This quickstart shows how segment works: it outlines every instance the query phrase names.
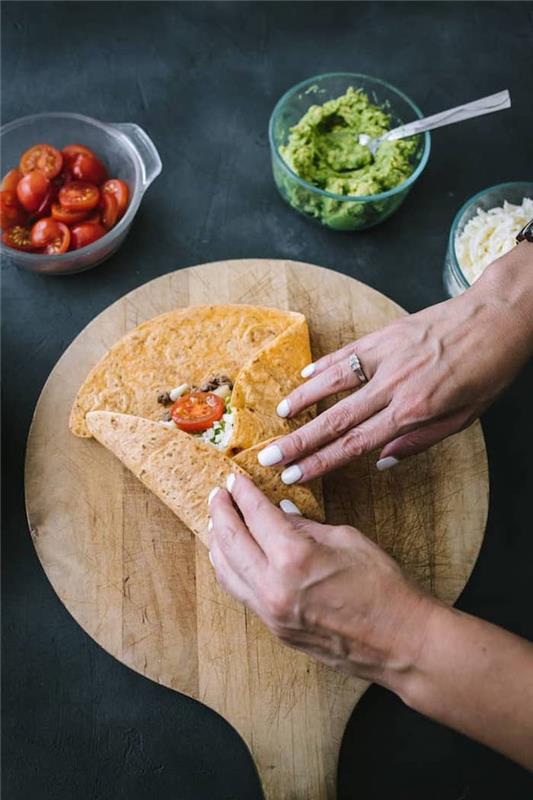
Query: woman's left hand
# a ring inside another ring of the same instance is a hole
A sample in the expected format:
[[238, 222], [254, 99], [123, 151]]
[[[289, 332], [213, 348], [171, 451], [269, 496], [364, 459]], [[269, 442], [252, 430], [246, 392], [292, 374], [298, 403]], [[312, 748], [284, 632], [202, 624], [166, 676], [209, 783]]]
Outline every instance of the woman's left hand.
[[276, 636], [292, 647], [302, 650], [339, 669], [396, 688], [398, 676], [407, 672], [421, 648], [427, 621], [436, 602], [409, 581], [395, 562], [368, 538], [352, 527], [323, 525], [306, 519], [296, 513], [286, 513], [272, 504], [250, 480], [242, 476], [235, 476], [230, 493], [223, 488], [211, 497], [210, 556], [220, 583], [229, 592], [256, 613]]

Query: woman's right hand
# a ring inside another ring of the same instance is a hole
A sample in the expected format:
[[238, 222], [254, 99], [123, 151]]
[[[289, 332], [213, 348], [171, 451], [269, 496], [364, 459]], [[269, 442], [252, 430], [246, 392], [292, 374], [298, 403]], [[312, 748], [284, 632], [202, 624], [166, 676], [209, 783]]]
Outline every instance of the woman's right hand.
[[[261, 451], [258, 459], [265, 467], [279, 462], [290, 466], [281, 474], [285, 483], [303, 482], [324, 474], [371, 450], [381, 448], [378, 469], [393, 466], [398, 460], [422, 451], [446, 437], [470, 425], [511, 381], [533, 351], [533, 244], [525, 242], [492, 265], [475, 285], [461, 296], [405, 317], [321, 359], [304, 371], [310, 378], [277, 406], [280, 416], [290, 417], [328, 396], [348, 390], [353, 392], [310, 422]], [[368, 381], [362, 385], [350, 366], [349, 359], [356, 352]]]

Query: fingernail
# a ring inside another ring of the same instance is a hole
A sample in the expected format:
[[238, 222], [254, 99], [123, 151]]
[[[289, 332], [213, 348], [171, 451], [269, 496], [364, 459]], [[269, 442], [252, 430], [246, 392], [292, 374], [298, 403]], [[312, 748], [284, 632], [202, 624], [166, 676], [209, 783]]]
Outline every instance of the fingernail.
[[208, 498], [208, 504], [209, 506], [215, 496], [219, 490], [220, 487], [214, 487], [210, 492]]
[[215, 567], [213, 559], [210, 551], [208, 551], [208, 557], [210, 562], [214, 569], [214, 567]]
[[379, 471], [384, 471], [389, 469], [393, 467], [399, 463], [399, 459], [394, 457], [390, 456], [381, 459], [377, 461], [376, 466]]
[[301, 478], [303, 474], [301, 468], [297, 465], [293, 465], [283, 471], [281, 475], [282, 482], [288, 485], [292, 484], [296, 482]]
[[262, 466], [267, 467], [277, 464], [281, 461], [283, 456], [281, 450], [276, 444], [267, 446], [267, 447], [258, 453], [258, 461]]
[[279, 504], [282, 511], [288, 514], [298, 515], [302, 515], [299, 509], [291, 500], [287, 499], [282, 499]]
[[307, 378], [314, 374], [316, 367], [314, 363], [312, 363], [304, 367], [301, 371], [301, 377], [306, 378]]
[[277, 415], [283, 418], [285, 418], [289, 415], [290, 411], [290, 405], [288, 400], [284, 398], [278, 405], [276, 411]]
[[211, 531], [213, 527], [213, 523], [211, 518], [209, 518], [207, 529], [209, 531]]
[[226, 487], [228, 492], [231, 493], [235, 482], [236, 478], [235, 474], [232, 473], [227, 477], [226, 482]]

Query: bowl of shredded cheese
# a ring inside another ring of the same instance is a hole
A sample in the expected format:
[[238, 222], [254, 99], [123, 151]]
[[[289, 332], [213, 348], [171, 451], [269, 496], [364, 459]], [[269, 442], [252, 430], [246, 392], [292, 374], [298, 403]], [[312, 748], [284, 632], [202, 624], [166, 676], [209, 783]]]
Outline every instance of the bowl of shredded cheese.
[[533, 218], [533, 181], [521, 181], [501, 184], [481, 191], [465, 203], [456, 215], [451, 228], [444, 270], [444, 283], [449, 296], [456, 296], [464, 291], [478, 279], [489, 264], [507, 253], [515, 246], [517, 233]]

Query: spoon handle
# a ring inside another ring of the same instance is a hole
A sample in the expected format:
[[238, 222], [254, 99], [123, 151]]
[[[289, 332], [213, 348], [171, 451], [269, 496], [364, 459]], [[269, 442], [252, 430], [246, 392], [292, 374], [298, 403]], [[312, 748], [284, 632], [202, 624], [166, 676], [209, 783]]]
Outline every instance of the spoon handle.
[[477, 100], [398, 127], [392, 130], [383, 137], [384, 140], [392, 141], [404, 138], [419, 133], [441, 127], [475, 117], [499, 111], [511, 107], [511, 99], [508, 89], [500, 92]]

